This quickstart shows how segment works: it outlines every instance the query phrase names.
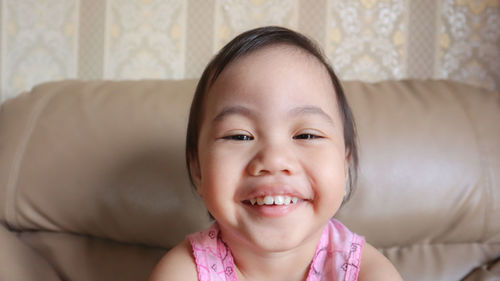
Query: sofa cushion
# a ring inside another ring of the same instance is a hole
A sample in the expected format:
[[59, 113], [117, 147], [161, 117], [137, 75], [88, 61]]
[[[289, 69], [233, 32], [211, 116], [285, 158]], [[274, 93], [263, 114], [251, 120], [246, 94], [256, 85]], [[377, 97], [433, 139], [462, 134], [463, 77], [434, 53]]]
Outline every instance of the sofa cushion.
[[463, 281], [495, 281], [500, 280], [500, 259], [498, 258], [494, 261], [484, 265], [477, 268], [469, 275], [465, 278], [464, 277]]
[[[106, 281], [113, 280], [128, 281], [147, 280], [151, 273], [154, 267], [165, 253], [165, 249], [128, 244], [117, 242], [107, 239], [94, 238], [89, 236], [76, 235], [64, 233], [55, 233], [41, 231], [37, 232], [25, 232], [20, 235], [21, 240], [43, 256], [52, 266], [62, 280], [81, 281]], [[37, 278], [36, 280], [51, 280], [49, 279]], [[4, 280], [19, 280], [14, 278], [12, 279], [1, 279]]]
[[463, 243], [451, 244], [417, 244], [405, 247], [395, 247], [381, 250], [393, 263], [403, 276], [404, 280], [410, 281], [429, 280], [440, 280], [444, 281], [455, 280], [461, 280], [473, 270], [489, 263], [500, 255], [500, 244]]
[[0, 225], [0, 244], [1, 248], [0, 255], [0, 280], [32, 281], [36, 280], [53, 281], [61, 281], [57, 273], [43, 255], [39, 253], [21, 241], [15, 233], [8, 230], [4, 227]]

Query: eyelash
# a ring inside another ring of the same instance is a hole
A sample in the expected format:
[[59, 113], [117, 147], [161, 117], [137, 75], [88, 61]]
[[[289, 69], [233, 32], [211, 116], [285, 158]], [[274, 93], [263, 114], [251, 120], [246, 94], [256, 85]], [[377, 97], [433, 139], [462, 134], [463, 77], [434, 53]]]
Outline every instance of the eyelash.
[[[237, 135], [232, 135], [224, 137], [222, 138], [226, 140], [243, 141], [250, 141], [255, 139], [251, 136], [240, 134], [235, 134]], [[293, 139], [300, 140], [307, 140], [318, 139], [323, 138], [323, 137], [313, 134], [307, 133], [303, 133], [305, 134], [300, 134], [296, 136], [293, 137]]]
[[226, 140], [244, 141], [250, 141], [254, 139], [253, 137], [247, 135], [239, 134], [235, 134], [237, 135], [232, 135], [224, 137], [222, 138]]
[[303, 140], [305, 140], [318, 139], [323, 137], [317, 135], [308, 133], [303, 133], [305, 134], [300, 134], [294, 137], [294, 139]]

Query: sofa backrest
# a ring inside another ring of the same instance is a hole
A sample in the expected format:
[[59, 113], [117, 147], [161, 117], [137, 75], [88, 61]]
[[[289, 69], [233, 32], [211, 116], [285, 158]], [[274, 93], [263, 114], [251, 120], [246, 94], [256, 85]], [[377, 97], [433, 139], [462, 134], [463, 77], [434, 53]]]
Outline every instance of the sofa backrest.
[[0, 114], [1, 148], [0, 203], [1, 219], [14, 230], [44, 230], [85, 234], [126, 242], [169, 247], [182, 239], [185, 233], [194, 231], [208, 221], [202, 203], [191, 191], [184, 166], [184, 146], [186, 118], [195, 81], [89, 82], [68, 81], [37, 86], [32, 92], [5, 103]]
[[[132, 244], [169, 248], [182, 240], [185, 235], [205, 227], [210, 223], [203, 203], [190, 186], [185, 168], [184, 145], [188, 111], [197, 80], [163, 81], [66, 81], [43, 84], [16, 98], [7, 101], [0, 107], [0, 220], [8, 229], [16, 231], [43, 231], [83, 235]], [[458, 280], [473, 268], [500, 255], [500, 99], [498, 94], [453, 82], [408, 80], [376, 83], [344, 82], [344, 87], [355, 116], [359, 135], [360, 169], [357, 187], [350, 202], [344, 206], [337, 216], [354, 231], [366, 236], [367, 240], [384, 251], [406, 277], [422, 273], [420, 280]], [[426, 265], [425, 273], [414, 264]]]

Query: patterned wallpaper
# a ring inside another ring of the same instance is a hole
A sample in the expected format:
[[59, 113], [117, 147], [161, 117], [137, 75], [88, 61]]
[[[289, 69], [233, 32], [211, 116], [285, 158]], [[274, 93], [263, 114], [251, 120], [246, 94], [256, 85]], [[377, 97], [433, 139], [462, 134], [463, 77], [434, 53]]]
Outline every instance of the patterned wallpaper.
[[217, 50], [237, 34], [250, 28], [265, 25], [282, 25], [305, 33], [320, 44], [342, 79], [358, 79], [368, 81], [409, 78], [452, 79], [495, 90], [500, 90], [500, 0], [238, 0], [0, 0], [0, 102], [13, 97], [41, 82], [70, 78], [91, 79], [123, 79], [166, 78], [175, 79], [199, 77], [205, 65]]

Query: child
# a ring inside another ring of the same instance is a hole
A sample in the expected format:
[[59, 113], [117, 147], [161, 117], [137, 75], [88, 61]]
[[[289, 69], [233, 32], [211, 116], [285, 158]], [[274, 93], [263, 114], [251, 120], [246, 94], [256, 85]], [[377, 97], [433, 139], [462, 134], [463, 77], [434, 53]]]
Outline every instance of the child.
[[390, 262], [361, 237], [351, 232], [338, 221], [332, 218], [350, 192], [351, 169], [357, 169], [357, 152], [353, 117], [337, 77], [315, 45], [303, 35], [281, 27], [265, 27], [251, 30], [240, 35], [227, 44], [208, 65], [201, 77], [191, 107], [188, 127], [186, 152], [188, 168], [191, 179], [216, 222], [207, 230], [190, 235], [185, 241], [168, 252], [155, 269], [150, 281], [173, 280], [287, 280], [359, 280], [396, 280], [402, 280]]

